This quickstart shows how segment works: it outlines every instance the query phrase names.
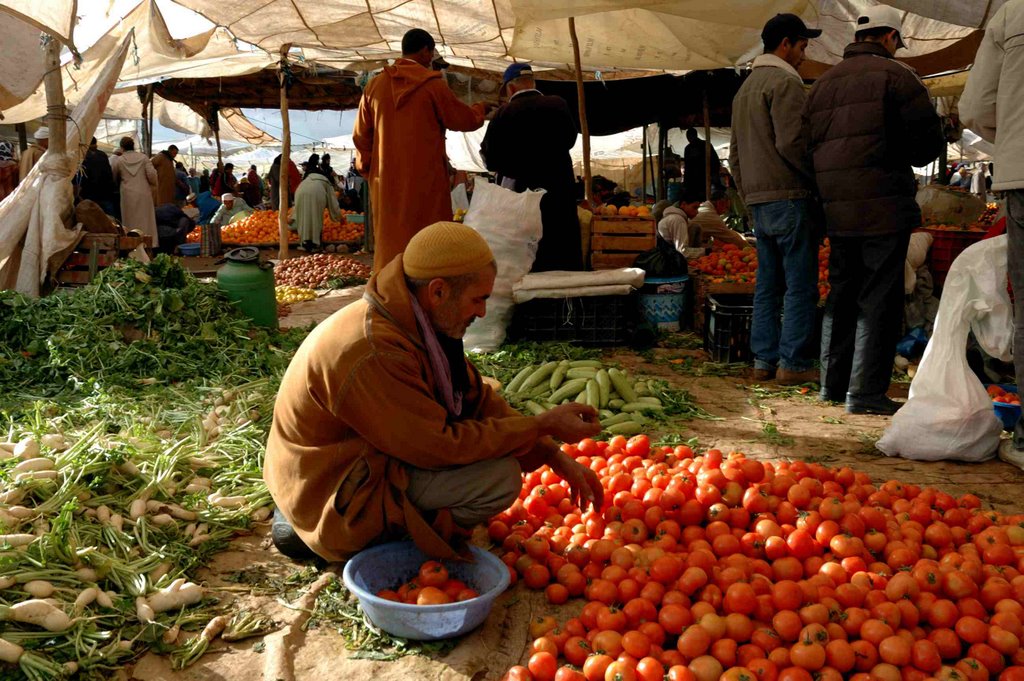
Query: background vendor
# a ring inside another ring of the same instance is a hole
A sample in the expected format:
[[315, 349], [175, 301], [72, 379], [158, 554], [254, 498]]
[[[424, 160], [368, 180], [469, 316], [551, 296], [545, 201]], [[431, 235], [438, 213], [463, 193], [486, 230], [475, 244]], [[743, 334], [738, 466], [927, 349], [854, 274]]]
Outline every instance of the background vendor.
[[510, 407], [482, 378], [463, 353], [462, 337], [474, 319], [484, 316], [497, 269], [486, 241], [471, 227], [440, 221], [417, 233], [402, 252], [371, 278], [364, 298], [338, 311], [314, 329], [299, 348], [282, 380], [267, 446], [264, 477], [278, 509], [272, 533], [276, 547], [296, 559], [313, 553], [331, 562], [347, 558], [371, 543], [410, 534], [422, 551], [442, 559], [456, 556], [451, 542], [465, 535], [468, 529], [507, 508], [519, 496], [522, 472], [547, 464], [570, 485], [574, 500], [602, 507], [601, 485], [595, 474], [560, 451], [551, 437], [571, 443], [600, 431], [593, 408], [570, 403], [536, 416], [524, 416]]

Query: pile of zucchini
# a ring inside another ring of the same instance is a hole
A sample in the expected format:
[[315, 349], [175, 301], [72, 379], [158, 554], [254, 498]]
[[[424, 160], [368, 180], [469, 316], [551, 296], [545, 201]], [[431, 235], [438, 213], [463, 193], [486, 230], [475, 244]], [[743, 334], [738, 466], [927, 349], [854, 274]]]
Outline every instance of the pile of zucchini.
[[512, 405], [527, 413], [538, 415], [556, 406], [571, 402], [586, 404], [598, 410], [601, 426], [610, 434], [630, 435], [641, 433], [649, 419], [643, 414], [663, 411], [662, 401], [653, 396], [653, 382], [632, 379], [624, 370], [605, 366], [599, 360], [549, 361], [539, 366], [530, 365], [520, 370], [503, 390], [503, 394]]

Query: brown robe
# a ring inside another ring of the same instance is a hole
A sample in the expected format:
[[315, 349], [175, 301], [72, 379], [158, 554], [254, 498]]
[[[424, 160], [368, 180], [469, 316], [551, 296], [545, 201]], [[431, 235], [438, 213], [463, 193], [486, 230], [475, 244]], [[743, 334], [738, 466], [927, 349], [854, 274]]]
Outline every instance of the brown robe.
[[155, 202], [156, 206], [175, 202], [176, 190], [176, 171], [174, 161], [164, 152], [160, 152], [152, 156], [151, 160], [153, 167], [156, 171], [158, 179], [156, 189]]
[[452, 213], [445, 142], [445, 130], [470, 131], [478, 129], [484, 124], [484, 105], [469, 106], [461, 102], [447, 86], [440, 72], [430, 70], [411, 60], [399, 58], [393, 66], [388, 66], [367, 85], [361, 100], [353, 132], [353, 143], [357, 150], [356, 167], [369, 183], [374, 235], [374, 270], [379, 271], [405, 248], [412, 236], [425, 227], [439, 221], [451, 221]]
[[286, 372], [277, 397], [264, 465], [264, 478], [279, 509], [310, 548], [326, 560], [343, 560], [382, 535], [396, 535], [407, 529], [420, 548], [432, 556], [451, 559], [455, 552], [429, 525], [405, 495], [409, 479], [406, 464], [428, 470], [458, 466], [509, 455], [518, 455], [524, 470], [537, 466], [544, 451], [554, 449], [550, 439], [540, 437], [536, 419], [519, 414], [485, 383], [467, 359], [471, 387], [463, 399], [463, 419], [449, 419], [410, 302], [410, 293], [404, 280], [401, 256], [371, 278], [364, 298], [335, 313], [313, 330], [298, 350]]

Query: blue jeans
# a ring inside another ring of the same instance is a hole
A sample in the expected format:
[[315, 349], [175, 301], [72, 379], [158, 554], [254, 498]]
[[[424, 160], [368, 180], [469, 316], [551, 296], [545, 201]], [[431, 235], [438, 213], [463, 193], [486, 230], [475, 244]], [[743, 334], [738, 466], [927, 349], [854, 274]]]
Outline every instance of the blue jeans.
[[812, 368], [816, 352], [814, 340], [815, 309], [819, 298], [817, 286], [817, 257], [818, 245], [807, 200], [785, 200], [750, 206], [757, 239], [758, 262], [751, 339], [756, 368], [770, 370], [780, 366], [788, 371], [805, 371]]

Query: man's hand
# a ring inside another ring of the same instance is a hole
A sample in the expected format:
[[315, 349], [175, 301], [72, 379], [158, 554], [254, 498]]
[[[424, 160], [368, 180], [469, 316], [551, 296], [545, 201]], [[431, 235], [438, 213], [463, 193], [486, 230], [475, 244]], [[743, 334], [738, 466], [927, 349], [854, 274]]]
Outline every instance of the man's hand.
[[559, 450], [552, 457], [548, 463], [559, 476], [569, 484], [571, 501], [582, 510], [586, 502], [592, 504], [594, 510], [600, 512], [603, 506], [603, 490], [600, 480], [594, 471], [578, 463]]
[[574, 443], [585, 438], [597, 435], [601, 429], [596, 410], [589, 406], [576, 403], [568, 403], [554, 408], [536, 417], [543, 435], [551, 436], [563, 442]]

